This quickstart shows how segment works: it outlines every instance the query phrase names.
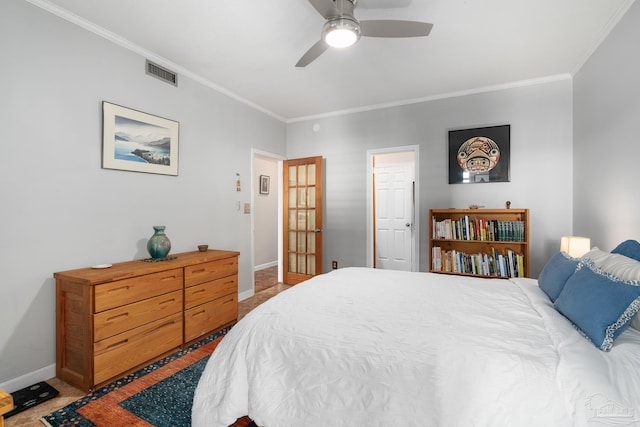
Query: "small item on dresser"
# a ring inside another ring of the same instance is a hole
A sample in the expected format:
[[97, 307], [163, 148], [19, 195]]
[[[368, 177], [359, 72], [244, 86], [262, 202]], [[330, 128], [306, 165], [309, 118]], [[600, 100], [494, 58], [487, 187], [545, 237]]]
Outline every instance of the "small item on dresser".
[[98, 265], [94, 265], [90, 268], [97, 269], [103, 269], [112, 267], [112, 264], [96, 264]]
[[506, 201], [506, 208], [509, 209], [510, 209], [511, 203], [510, 201]]
[[206, 252], [208, 249], [208, 245], [204, 244], [197, 246], [199, 251], [202, 252]]
[[149, 240], [147, 244], [147, 249], [149, 253], [153, 259], [162, 259], [166, 258], [171, 248], [171, 243], [169, 239], [164, 232], [166, 226], [153, 226], [155, 232]]

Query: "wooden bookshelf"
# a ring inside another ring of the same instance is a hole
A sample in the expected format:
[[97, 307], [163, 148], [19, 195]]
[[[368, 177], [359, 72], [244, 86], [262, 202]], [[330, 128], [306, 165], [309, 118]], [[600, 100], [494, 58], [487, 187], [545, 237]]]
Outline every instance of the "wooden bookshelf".
[[430, 209], [429, 214], [431, 225], [429, 235], [430, 263], [430, 272], [465, 275], [494, 278], [529, 277], [529, 209]]

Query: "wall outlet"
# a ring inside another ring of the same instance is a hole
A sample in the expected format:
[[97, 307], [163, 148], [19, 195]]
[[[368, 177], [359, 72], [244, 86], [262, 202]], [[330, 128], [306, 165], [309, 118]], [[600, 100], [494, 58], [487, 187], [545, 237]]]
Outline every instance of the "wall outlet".
[[336, 261], [332, 261], [332, 269], [338, 269], [338, 262]]

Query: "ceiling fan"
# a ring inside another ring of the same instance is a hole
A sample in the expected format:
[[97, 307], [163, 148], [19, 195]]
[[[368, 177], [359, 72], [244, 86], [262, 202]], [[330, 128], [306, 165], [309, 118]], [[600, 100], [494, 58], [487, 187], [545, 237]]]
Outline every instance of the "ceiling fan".
[[429, 35], [434, 24], [415, 21], [391, 20], [373, 20], [359, 21], [355, 18], [353, 13], [358, 0], [309, 0], [312, 6], [327, 20], [322, 29], [322, 37], [300, 58], [295, 67], [304, 67], [316, 59], [330, 47], [342, 48], [350, 46], [359, 40], [360, 36], [373, 37], [390, 37], [394, 38], [407, 37], [420, 37]]

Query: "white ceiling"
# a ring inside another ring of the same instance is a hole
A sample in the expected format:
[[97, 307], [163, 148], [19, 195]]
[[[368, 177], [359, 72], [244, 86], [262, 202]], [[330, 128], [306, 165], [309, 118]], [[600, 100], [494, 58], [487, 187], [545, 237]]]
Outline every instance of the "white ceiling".
[[296, 61], [319, 39], [324, 20], [306, 0], [108, 0], [27, 0], [120, 43], [179, 73], [188, 75], [286, 121], [341, 111], [350, 111], [464, 93], [531, 80], [555, 78], [575, 74], [635, 0], [359, 0], [354, 15], [359, 19], [399, 19], [432, 22], [434, 26], [429, 36], [422, 38], [388, 39], [364, 37], [353, 47], [341, 50], [329, 50], [305, 68], [295, 68]]

